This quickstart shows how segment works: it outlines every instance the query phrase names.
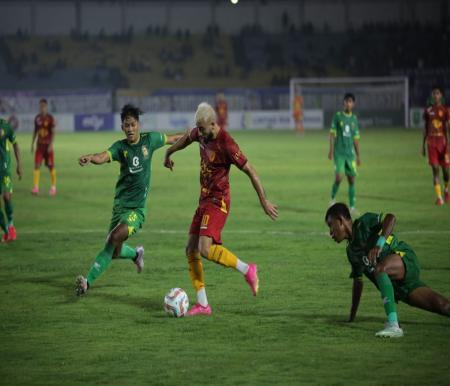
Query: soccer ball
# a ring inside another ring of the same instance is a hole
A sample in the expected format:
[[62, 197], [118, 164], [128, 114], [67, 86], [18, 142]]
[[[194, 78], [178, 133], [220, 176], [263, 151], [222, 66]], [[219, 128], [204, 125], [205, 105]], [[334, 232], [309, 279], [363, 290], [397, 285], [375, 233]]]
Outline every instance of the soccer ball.
[[164, 309], [168, 315], [175, 317], [183, 317], [187, 313], [189, 306], [189, 301], [188, 297], [186, 293], [183, 289], [179, 288], [172, 288], [166, 295], [164, 299]]

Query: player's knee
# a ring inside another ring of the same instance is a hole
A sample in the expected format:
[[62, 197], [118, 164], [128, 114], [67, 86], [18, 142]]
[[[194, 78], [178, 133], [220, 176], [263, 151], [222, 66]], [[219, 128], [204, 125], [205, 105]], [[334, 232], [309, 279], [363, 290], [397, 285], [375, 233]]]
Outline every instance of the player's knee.
[[338, 184], [340, 184], [342, 180], [342, 176], [338, 175], [336, 175], [335, 179], [335, 183]]
[[125, 232], [124, 228], [120, 227], [119, 227], [114, 230], [113, 230], [109, 236], [109, 241], [112, 245], [117, 246], [121, 244], [126, 238]]

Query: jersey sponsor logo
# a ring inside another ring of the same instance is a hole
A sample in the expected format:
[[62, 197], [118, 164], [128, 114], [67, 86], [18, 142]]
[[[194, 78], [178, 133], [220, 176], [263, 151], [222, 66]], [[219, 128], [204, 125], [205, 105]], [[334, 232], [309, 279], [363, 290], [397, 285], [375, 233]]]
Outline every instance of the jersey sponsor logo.
[[143, 168], [141, 164], [140, 165], [140, 160], [138, 156], [134, 156], [132, 159], [132, 166], [129, 167], [129, 171], [131, 174], [135, 174], [140, 172], [143, 171]]
[[206, 154], [210, 162], [213, 162], [214, 161], [216, 157], [216, 153], [215, 152], [210, 150], [206, 150]]
[[344, 129], [343, 136], [348, 137], [352, 136], [351, 135], [350, 130], [350, 126], [347, 124], [346, 124]]
[[362, 259], [363, 262], [366, 267], [368, 267], [368, 269], [370, 272], [374, 271], [374, 267], [371, 265], [370, 261], [369, 261], [367, 256], [363, 256]]
[[432, 122], [433, 126], [438, 129], [442, 128], [442, 121], [438, 119], [433, 119]]

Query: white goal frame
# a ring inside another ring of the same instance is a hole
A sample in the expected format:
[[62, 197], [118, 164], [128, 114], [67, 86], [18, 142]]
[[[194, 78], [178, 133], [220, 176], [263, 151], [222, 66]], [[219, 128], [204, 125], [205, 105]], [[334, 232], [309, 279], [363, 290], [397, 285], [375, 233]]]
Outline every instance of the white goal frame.
[[390, 83], [395, 84], [395, 83], [403, 85], [404, 107], [404, 126], [409, 128], [409, 80], [407, 76], [385, 76], [381, 77], [342, 77], [320, 78], [290, 78], [289, 91], [290, 111], [292, 116], [293, 105], [295, 94], [295, 84], [300, 85], [300, 90], [302, 84], [307, 85], [318, 84], [325, 85], [348, 84], [350, 87], [352, 83], [357, 85], [366, 84], [369, 86], [372, 84], [386, 84]]

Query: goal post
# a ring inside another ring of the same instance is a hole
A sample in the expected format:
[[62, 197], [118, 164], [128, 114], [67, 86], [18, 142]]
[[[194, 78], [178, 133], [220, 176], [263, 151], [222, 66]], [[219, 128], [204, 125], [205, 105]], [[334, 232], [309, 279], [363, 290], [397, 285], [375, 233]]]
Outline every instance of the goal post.
[[385, 77], [349, 77], [327, 78], [290, 78], [290, 105], [291, 117], [294, 113], [294, 103], [296, 99], [301, 98], [304, 111], [321, 109], [323, 113], [323, 120], [325, 127], [329, 126], [334, 113], [342, 108], [344, 94], [348, 92], [353, 93], [356, 99], [355, 111], [362, 126], [369, 127], [409, 127], [409, 83], [407, 77], [398, 76], [387, 76]]

